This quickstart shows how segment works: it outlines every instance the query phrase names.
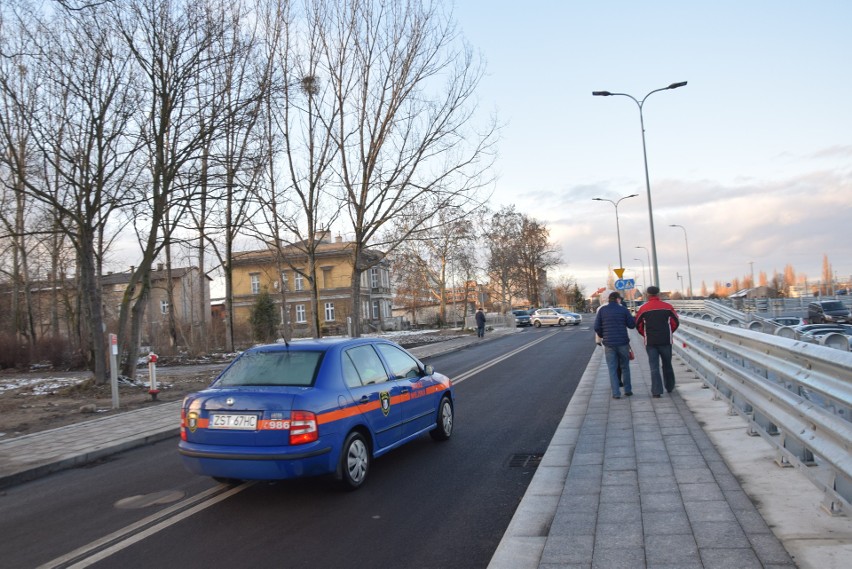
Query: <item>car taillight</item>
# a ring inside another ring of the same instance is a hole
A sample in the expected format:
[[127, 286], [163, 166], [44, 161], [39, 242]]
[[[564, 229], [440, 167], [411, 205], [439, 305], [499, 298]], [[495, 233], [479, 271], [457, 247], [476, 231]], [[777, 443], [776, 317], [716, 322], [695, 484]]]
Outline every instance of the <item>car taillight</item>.
[[187, 442], [186, 423], [186, 411], [182, 406], [181, 410], [180, 431], [180, 439]]
[[290, 444], [295, 445], [304, 444], [318, 440], [318, 433], [316, 416], [314, 413], [305, 411], [291, 411], [290, 428]]

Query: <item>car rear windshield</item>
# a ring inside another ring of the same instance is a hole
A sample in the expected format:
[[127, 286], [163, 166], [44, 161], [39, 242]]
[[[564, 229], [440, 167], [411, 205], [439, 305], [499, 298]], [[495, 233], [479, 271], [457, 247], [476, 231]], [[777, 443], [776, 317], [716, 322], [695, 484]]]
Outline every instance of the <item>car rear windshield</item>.
[[312, 386], [314, 381], [323, 353], [315, 351], [291, 351], [275, 350], [277, 351], [261, 351], [245, 353], [228, 368], [215, 383], [215, 387], [236, 386]]
[[833, 311], [837, 311], [844, 310], [844, 305], [839, 301], [827, 301], [822, 303], [823, 310]]

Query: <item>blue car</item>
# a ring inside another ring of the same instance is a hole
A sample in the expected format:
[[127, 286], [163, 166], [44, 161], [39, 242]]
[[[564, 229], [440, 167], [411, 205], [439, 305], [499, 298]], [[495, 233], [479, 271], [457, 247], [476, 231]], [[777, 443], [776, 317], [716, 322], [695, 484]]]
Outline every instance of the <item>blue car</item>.
[[223, 482], [282, 479], [333, 474], [346, 489], [356, 489], [365, 483], [373, 459], [428, 432], [438, 442], [450, 439], [454, 421], [454, 393], [451, 381], [391, 341], [375, 338], [309, 340], [262, 346], [243, 352], [206, 390], [186, 396], [182, 404], [179, 451], [187, 469]]

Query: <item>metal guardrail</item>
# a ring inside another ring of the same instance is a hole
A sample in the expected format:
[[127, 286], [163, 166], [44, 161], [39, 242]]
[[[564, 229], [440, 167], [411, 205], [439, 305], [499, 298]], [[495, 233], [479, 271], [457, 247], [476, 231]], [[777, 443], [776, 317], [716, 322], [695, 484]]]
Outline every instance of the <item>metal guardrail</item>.
[[686, 301], [672, 301], [672, 304], [681, 315], [691, 316], [716, 323], [745, 328], [754, 331], [777, 335], [787, 338], [799, 340], [809, 343], [822, 345], [845, 351], [852, 351], [852, 346], [846, 334], [830, 333], [819, 338], [804, 336], [795, 328], [783, 326], [760, 314], [742, 312], [716, 301], [708, 300], [688, 300]]
[[738, 413], [749, 421], [749, 434], [761, 435], [778, 449], [776, 461], [780, 466], [797, 466], [824, 493], [823, 508], [833, 515], [850, 512], [852, 500], [852, 352], [844, 352], [826, 347], [690, 317], [683, 317], [676, 335], [675, 351], [716, 393], [716, 397], [724, 397], [730, 404], [731, 413]]

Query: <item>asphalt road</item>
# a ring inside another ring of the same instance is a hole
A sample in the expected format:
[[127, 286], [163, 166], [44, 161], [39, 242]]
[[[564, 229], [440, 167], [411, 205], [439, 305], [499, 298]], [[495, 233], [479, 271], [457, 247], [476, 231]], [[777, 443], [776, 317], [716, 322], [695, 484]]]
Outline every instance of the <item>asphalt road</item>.
[[0, 498], [0, 560], [8, 567], [70, 567], [81, 560], [97, 567], [224, 567], [421, 568], [486, 567], [535, 471], [535, 459], [543, 454], [595, 348], [588, 323], [579, 327], [530, 329], [426, 361], [457, 381], [456, 429], [450, 442], [436, 444], [427, 435], [375, 461], [367, 484], [357, 492], [340, 492], [326, 479], [244, 484], [232, 488], [185, 472], [176, 453], [176, 438], [118, 455], [100, 464], [56, 474], [6, 491]]

